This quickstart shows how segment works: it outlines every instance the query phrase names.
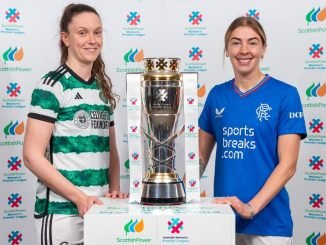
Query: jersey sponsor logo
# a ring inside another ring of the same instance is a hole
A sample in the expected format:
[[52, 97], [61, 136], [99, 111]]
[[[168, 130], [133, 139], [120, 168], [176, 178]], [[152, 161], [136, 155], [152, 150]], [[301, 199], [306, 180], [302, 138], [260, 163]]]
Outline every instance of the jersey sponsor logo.
[[79, 92], [77, 92], [74, 99], [76, 100], [83, 99], [83, 97], [81, 96]]
[[222, 145], [223, 151], [222, 158], [227, 159], [243, 159], [245, 158], [245, 154], [247, 150], [255, 150], [256, 148], [256, 142], [254, 138], [255, 134], [255, 130], [256, 129], [245, 126], [243, 127], [223, 127], [223, 132]]
[[290, 119], [299, 118], [303, 118], [303, 112], [289, 112], [289, 117]]
[[105, 111], [91, 111], [87, 112], [83, 110], [79, 110], [79, 111], [75, 113], [73, 121], [77, 127], [82, 129], [86, 129], [91, 126], [91, 129], [108, 129], [110, 125], [110, 116], [109, 112]]
[[74, 122], [77, 127], [83, 129], [87, 129], [90, 125], [90, 115], [85, 111], [83, 110], [79, 110], [81, 111], [76, 112], [74, 116]]
[[273, 110], [272, 109], [268, 104], [262, 103], [261, 103], [259, 107], [256, 109], [257, 119], [261, 121], [266, 120], [266, 121], [268, 120], [270, 116], [269, 111]]
[[222, 115], [225, 109], [225, 107], [221, 108], [220, 111], [217, 107], [215, 110], [215, 117], [218, 118], [220, 118], [224, 116]]

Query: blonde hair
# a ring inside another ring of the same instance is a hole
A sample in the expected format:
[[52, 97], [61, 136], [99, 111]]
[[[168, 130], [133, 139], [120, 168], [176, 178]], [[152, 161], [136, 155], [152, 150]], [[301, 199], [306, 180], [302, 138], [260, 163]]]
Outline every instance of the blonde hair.
[[228, 45], [229, 40], [232, 33], [236, 28], [241, 27], [249, 27], [255, 31], [260, 37], [264, 46], [267, 44], [267, 40], [265, 32], [262, 26], [258, 21], [251, 17], [246, 17], [242, 16], [237, 18], [231, 23], [226, 32], [224, 38], [224, 52], [226, 52]]

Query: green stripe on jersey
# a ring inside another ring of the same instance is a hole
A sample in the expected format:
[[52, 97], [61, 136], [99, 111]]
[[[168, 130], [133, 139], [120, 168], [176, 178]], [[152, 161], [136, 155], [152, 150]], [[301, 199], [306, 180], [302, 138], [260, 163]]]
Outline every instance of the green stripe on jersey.
[[76, 186], [82, 186], [86, 187], [95, 186], [103, 186], [108, 184], [108, 168], [104, 169], [96, 170], [87, 169], [89, 170], [78, 171], [58, 170], [59, 172], [73, 184]]
[[[66, 215], [74, 214], [78, 214], [78, 210], [75, 204], [71, 202], [67, 201], [65, 202], [49, 202], [48, 205], [48, 214], [68, 214]], [[37, 197], [36, 196], [35, 208], [35, 212], [39, 214], [44, 214], [46, 210], [45, 209], [47, 201], [46, 199], [41, 199]]]
[[80, 104], [80, 105], [63, 108], [61, 110], [62, 113], [59, 114], [58, 119], [60, 121], [62, 121], [73, 120], [75, 113], [81, 110], [83, 110], [87, 112], [94, 111], [102, 111], [109, 112], [110, 117], [113, 113], [109, 106], [105, 105], [96, 105]]
[[62, 76], [59, 80], [63, 88], [63, 91], [67, 91], [66, 90], [78, 88], [78, 89], [82, 88], [87, 89], [98, 89], [97, 83], [94, 79], [94, 82], [90, 84], [83, 83], [77, 79], [73, 76], [72, 75], [67, 78], [66, 76]]
[[87, 152], [91, 152], [95, 153], [100, 152], [109, 152], [110, 150], [109, 141], [109, 137], [90, 135], [92, 136], [78, 136], [74, 137], [54, 136], [52, 140], [53, 152], [54, 153], [75, 153], [77, 154]]
[[59, 102], [53, 93], [52, 93], [48, 91], [39, 89], [35, 89], [33, 92], [32, 96], [31, 105], [34, 106], [39, 106], [43, 109], [48, 109], [58, 113], [59, 109]]

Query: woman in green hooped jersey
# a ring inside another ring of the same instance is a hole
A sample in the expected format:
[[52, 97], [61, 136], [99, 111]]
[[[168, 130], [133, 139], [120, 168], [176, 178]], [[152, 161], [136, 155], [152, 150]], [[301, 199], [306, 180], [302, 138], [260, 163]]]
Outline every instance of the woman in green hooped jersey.
[[120, 177], [119, 158], [115, 140], [115, 133], [113, 115], [113, 111], [116, 106], [115, 96], [112, 91], [112, 84], [109, 77], [105, 72], [105, 65], [101, 57], [101, 52], [103, 44], [102, 29], [102, 23], [99, 15], [93, 7], [82, 4], [69, 4], [64, 10], [60, 23], [60, 32], [61, 64], [57, 70], [47, 73], [36, 86], [33, 92], [29, 111], [23, 151], [25, 165], [38, 177], [35, 207], [35, 216], [38, 238], [38, 244], [83, 244], [83, 215], [95, 204], [103, 204], [98, 197], [126, 198], [127, 194], [120, 192]]

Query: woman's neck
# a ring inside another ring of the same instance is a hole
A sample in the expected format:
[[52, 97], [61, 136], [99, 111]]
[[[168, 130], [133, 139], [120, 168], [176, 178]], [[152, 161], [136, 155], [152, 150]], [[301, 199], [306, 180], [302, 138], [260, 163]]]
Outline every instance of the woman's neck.
[[66, 63], [67, 66], [71, 69], [81, 78], [86, 81], [88, 81], [91, 77], [92, 65], [94, 64], [85, 64], [71, 60], [68, 59]]
[[253, 88], [263, 80], [265, 76], [262, 72], [259, 71], [258, 73], [251, 75], [242, 76], [240, 75], [235, 75], [235, 84], [239, 89], [241, 92], [245, 92], [248, 91]]

